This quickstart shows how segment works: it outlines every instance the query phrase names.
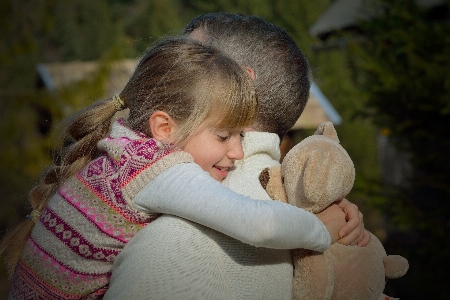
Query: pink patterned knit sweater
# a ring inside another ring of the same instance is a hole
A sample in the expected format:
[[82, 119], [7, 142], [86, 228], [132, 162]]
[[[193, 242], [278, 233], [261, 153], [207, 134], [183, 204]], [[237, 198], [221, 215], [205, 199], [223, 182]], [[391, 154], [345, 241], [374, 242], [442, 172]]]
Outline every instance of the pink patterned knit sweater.
[[130, 130], [123, 125], [123, 121], [120, 120], [113, 125], [111, 135], [98, 143], [98, 149], [104, 153], [65, 182], [51, 199], [41, 215], [25, 245], [14, 275], [9, 298], [17, 299], [98, 299], [102, 298], [107, 289], [112, 270], [113, 261], [125, 245], [139, 229], [157, 218], [157, 214], [151, 215], [145, 214], [133, 208], [133, 198], [148, 182], [163, 171], [176, 164], [194, 161], [189, 154]]

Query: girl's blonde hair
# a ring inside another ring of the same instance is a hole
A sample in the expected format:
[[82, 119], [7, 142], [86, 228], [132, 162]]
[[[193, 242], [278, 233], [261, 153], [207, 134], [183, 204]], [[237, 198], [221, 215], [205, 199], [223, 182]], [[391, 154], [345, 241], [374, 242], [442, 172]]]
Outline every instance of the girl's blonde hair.
[[126, 101], [130, 111], [128, 121], [131, 127], [150, 136], [148, 121], [151, 114], [157, 110], [165, 111], [181, 126], [176, 134], [175, 143], [179, 145], [185, 141], [201, 123], [213, 126], [234, 128], [248, 126], [254, 122], [256, 115], [256, 98], [250, 77], [238, 64], [215, 49], [184, 38], [177, 38], [162, 42], [147, 51], [138, 65], [136, 70], [120, 95]]
[[[174, 136], [174, 144], [181, 147], [186, 141], [199, 127], [240, 128], [252, 125], [256, 117], [257, 107], [256, 97], [250, 77], [239, 65], [216, 49], [186, 38], [170, 38], [159, 43], [145, 52], [129, 81], [119, 96], [130, 110], [128, 123], [132, 129], [151, 136], [148, 121], [153, 112], [160, 110], [172, 117], [179, 127]], [[64, 142], [55, 159], [55, 163], [42, 175], [40, 183], [32, 189], [29, 195], [29, 201], [34, 213], [41, 212], [49, 200], [63, 182], [81, 169], [97, 155], [96, 143], [107, 135], [113, 117], [117, 110], [117, 96], [104, 100], [98, 101], [68, 118], [62, 136]], [[24, 244], [29, 236], [36, 220], [29, 219], [24, 222], [5, 236], [0, 246], [0, 254], [6, 250], [7, 254], [6, 259], [10, 273], [14, 270]]]

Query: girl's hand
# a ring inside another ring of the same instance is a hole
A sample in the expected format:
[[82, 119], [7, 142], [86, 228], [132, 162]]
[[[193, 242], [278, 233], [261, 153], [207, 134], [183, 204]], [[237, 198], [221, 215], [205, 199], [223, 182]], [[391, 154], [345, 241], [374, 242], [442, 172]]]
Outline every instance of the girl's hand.
[[364, 229], [363, 216], [356, 205], [350, 202], [345, 198], [335, 203], [342, 209], [345, 214], [346, 224], [340, 229], [339, 234], [340, 239], [336, 242], [346, 245], [357, 245], [363, 247], [367, 246], [370, 241], [371, 236], [368, 231]]
[[315, 215], [323, 222], [327, 229], [330, 235], [331, 239], [331, 244], [339, 240], [339, 231], [345, 226], [346, 222], [345, 214], [341, 208], [336, 204], [333, 203], [322, 211]]

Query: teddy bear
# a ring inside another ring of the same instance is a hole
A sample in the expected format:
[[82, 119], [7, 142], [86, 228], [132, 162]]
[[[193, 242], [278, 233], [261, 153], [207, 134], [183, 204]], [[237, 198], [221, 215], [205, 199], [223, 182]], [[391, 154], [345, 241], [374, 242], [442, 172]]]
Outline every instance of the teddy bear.
[[[393, 299], [383, 294], [386, 280], [401, 277], [408, 271], [408, 262], [404, 257], [397, 255], [387, 255], [383, 246], [377, 237], [371, 234], [371, 241], [366, 247], [350, 246], [334, 243], [324, 253], [303, 249], [293, 249], [294, 278], [293, 283], [293, 299], [328, 299], [363, 300]], [[313, 213], [318, 213], [334, 202], [343, 198], [349, 193], [354, 183], [355, 171], [353, 163], [347, 152], [340, 144], [335, 128], [331, 122], [325, 122], [320, 124], [315, 134], [305, 139], [296, 145], [288, 152], [280, 165], [262, 170], [260, 177], [260, 182], [271, 198], [285, 202]]]

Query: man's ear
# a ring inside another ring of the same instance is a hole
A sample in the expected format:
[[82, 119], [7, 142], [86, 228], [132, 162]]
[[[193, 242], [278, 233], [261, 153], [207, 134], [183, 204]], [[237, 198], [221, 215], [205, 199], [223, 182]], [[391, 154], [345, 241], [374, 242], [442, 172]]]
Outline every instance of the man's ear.
[[156, 111], [149, 117], [149, 124], [151, 133], [153, 138], [162, 141], [166, 142], [170, 142], [171, 138], [177, 127], [177, 125], [173, 119], [166, 113], [162, 111]]
[[245, 69], [248, 73], [250, 76], [253, 82], [254, 80], [255, 82], [256, 76], [256, 75], [253, 69], [247, 66], [246, 65]]

